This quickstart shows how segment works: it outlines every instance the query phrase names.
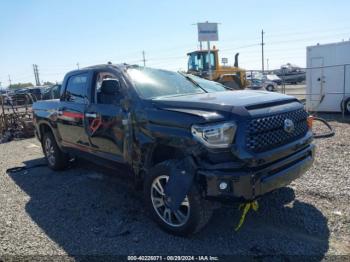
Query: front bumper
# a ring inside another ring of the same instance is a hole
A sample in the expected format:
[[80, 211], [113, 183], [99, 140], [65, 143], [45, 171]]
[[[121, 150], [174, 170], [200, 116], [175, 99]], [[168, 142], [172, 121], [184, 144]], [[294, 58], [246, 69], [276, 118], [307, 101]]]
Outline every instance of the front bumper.
[[[206, 195], [207, 199], [230, 200], [252, 200], [276, 189], [286, 186], [306, 172], [312, 165], [314, 158], [315, 147], [312, 143], [294, 153], [272, 162], [259, 167], [252, 167], [240, 168], [236, 170], [213, 170], [199, 169], [197, 174], [204, 179]], [[219, 186], [221, 182], [226, 182], [228, 186], [225, 190], [220, 190]]]

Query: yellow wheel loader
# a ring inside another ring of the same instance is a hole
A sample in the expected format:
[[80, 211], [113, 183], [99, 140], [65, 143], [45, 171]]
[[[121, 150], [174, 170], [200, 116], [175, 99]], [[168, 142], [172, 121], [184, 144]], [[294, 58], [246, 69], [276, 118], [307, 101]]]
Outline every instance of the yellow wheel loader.
[[[235, 56], [235, 62], [234, 66], [223, 66], [219, 64], [218, 49], [214, 48], [210, 50], [210, 59], [208, 59], [208, 50], [201, 50], [195, 51], [188, 53], [188, 71], [187, 73], [218, 82], [223, 84], [228, 87], [232, 89], [244, 89], [247, 85], [246, 74], [245, 70], [238, 67], [238, 58], [239, 52]], [[210, 72], [209, 69], [209, 65], [208, 61], [210, 61]]]

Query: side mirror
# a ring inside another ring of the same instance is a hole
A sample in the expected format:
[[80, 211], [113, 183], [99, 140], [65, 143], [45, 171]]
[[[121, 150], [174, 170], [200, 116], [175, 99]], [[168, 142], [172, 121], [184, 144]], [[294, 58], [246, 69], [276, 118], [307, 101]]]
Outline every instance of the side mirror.
[[115, 79], [107, 79], [103, 80], [101, 88], [101, 93], [107, 95], [114, 95], [118, 93], [119, 93], [120, 89], [120, 84], [119, 80]]

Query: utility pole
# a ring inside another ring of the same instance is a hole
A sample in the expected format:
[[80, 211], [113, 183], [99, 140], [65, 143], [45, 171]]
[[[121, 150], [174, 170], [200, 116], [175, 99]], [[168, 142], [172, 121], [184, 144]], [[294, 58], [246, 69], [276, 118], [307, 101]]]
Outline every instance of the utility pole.
[[38, 65], [36, 65], [36, 70], [38, 83], [37, 84], [39, 87], [41, 85], [40, 82], [39, 76]]
[[209, 80], [212, 80], [212, 73], [211, 66], [210, 51], [210, 41], [207, 41], [208, 53], [208, 68]]
[[33, 63], [33, 68], [36, 84], [38, 86], [40, 86], [40, 82], [38, 69], [38, 65], [34, 64]]
[[10, 75], [8, 75], [9, 86], [10, 88], [12, 84]]
[[78, 71], [80, 69], [79, 66], [79, 62], [76, 64], [77, 66]]
[[145, 53], [145, 51], [142, 51], [142, 55], [143, 57], [142, 62], [143, 60], [143, 65], [145, 68], [146, 64]]
[[35, 76], [35, 83], [37, 84], [38, 81], [37, 80], [36, 67], [36, 66], [37, 65], [33, 64], [34, 78]]
[[269, 58], [267, 58], [267, 71], [269, 71]]
[[262, 30], [261, 34], [262, 40], [261, 44], [262, 50], [262, 72], [264, 75], [264, 33], [266, 33]]

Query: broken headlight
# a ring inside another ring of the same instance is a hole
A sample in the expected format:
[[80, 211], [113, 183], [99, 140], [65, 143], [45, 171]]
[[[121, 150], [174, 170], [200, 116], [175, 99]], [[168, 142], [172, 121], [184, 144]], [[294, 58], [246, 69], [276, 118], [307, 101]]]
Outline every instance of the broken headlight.
[[225, 123], [205, 125], [193, 125], [191, 128], [192, 135], [206, 146], [209, 148], [226, 148], [230, 146], [233, 141], [237, 127], [235, 123], [231, 122], [227, 122]]

